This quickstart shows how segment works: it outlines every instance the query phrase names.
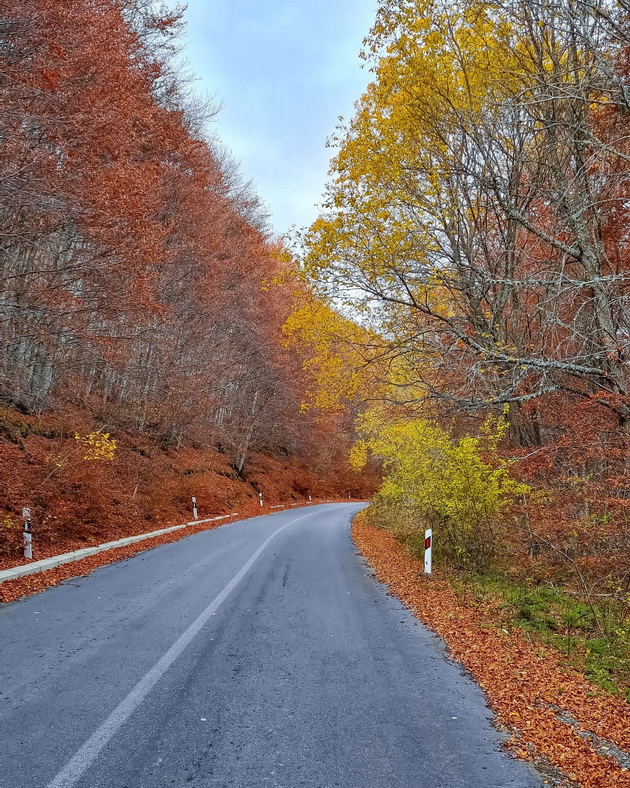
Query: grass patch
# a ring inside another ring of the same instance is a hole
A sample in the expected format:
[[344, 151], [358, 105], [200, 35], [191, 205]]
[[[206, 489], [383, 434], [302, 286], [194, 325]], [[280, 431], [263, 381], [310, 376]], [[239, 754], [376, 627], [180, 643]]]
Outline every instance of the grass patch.
[[624, 694], [630, 704], [630, 625], [627, 608], [612, 597], [590, 604], [563, 589], [548, 585], [536, 585], [517, 582], [499, 573], [473, 574], [459, 573], [448, 578], [456, 594], [467, 602], [486, 607], [498, 617], [500, 626], [507, 629], [519, 628], [565, 655], [568, 665], [578, 670], [603, 689], [616, 694]]

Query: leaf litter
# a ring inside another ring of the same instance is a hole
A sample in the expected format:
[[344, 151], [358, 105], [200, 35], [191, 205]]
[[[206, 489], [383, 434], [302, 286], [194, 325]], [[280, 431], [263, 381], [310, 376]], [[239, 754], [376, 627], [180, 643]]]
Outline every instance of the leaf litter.
[[545, 776], [545, 784], [591, 788], [622, 788], [630, 785], [630, 706], [620, 698], [608, 694], [563, 662], [563, 656], [547, 646], [530, 641], [522, 631], [507, 631], [490, 609], [477, 607], [459, 599], [444, 578], [424, 575], [422, 561], [411, 555], [392, 533], [368, 524], [359, 516], [353, 521], [352, 532], [354, 542], [378, 579], [426, 625], [444, 640], [452, 657], [462, 664], [482, 688], [496, 718], [495, 724], [510, 734], [505, 746], [514, 757], [534, 762]]

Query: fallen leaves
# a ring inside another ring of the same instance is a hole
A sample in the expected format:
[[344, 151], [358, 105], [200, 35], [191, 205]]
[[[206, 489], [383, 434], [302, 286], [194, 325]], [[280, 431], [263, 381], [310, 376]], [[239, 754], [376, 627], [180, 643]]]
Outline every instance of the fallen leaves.
[[359, 515], [354, 521], [352, 530], [354, 541], [375, 572], [376, 576], [431, 629], [444, 639], [453, 657], [462, 663], [482, 687], [497, 718], [512, 734], [506, 746], [516, 757], [550, 763], [559, 768], [569, 780], [587, 788], [606, 788], [630, 786], [630, 773], [611, 755], [607, 755], [594, 739], [603, 739], [624, 753], [630, 752], [630, 707], [619, 698], [607, 695], [581, 675], [563, 664], [561, 655], [538, 644], [529, 642], [521, 631], [502, 631], [499, 619], [491, 620], [489, 612], [460, 602], [446, 581], [424, 576], [422, 562], [410, 555], [391, 533], [367, 524]]

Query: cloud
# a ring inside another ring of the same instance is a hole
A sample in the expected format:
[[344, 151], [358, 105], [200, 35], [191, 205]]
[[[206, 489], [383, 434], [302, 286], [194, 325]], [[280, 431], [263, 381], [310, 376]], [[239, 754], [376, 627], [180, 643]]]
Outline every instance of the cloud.
[[339, 115], [349, 116], [368, 81], [368, 72], [360, 68], [358, 52], [375, 16], [375, 4], [361, 0], [285, 0], [187, 0], [188, 44], [185, 55], [198, 79], [196, 90], [216, 97], [224, 106], [215, 125], [216, 132], [241, 163], [243, 174], [253, 180], [263, 201], [269, 205], [273, 227], [281, 234], [293, 224], [308, 225], [316, 218], [315, 203], [319, 202], [325, 185], [329, 152], [325, 147], [325, 140], [334, 130]]

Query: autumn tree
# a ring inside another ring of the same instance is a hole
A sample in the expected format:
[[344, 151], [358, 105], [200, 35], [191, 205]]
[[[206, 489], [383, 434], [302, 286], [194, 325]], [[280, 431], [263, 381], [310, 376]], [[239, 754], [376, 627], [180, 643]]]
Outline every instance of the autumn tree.
[[[538, 520], [561, 555], [579, 555], [586, 565], [594, 551], [615, 557], [615, 575], [624, 587], [628, 580], [627, 548], [620, 549], [619, 535], [626, 532], [629, 397], [628, 250], [628, 46], [627, 7], [618, 2], [480, 3], [474, 0], [454, 5], [436, 0], [383, 0], [363, 55], [375, 74], [350, 123], [339, 130], [324, 212], [305, 235], [304, 267], [319, 281], [320, 293], [347, 303], [380, 346], [379, 361], [391, 360], [398, 405], [407, 405], [407, 418], [432, 418], [455, 436], [476, 435], [489, 413], [497, 415], [507, 406], [511, 429], [500, 450], [520, 460], [514, 471], [541, 489], [541, 505], [526, 514], [528, 523]], [[569, 534], [582, 532], [601, 517], [597, 548], [583, 540], [578, 548]]]
[[[611, 106], [623, 111], [627, 97], [618, 63], [622, 44], [614, 30], [622, 24], [619, 10], [576, 4], [451, 4], [383, 2], [365, 54], [374, 64], [376, 78], [359, 104], [358, 113], [340, 138], [325, 215], [311, 228], [308, 264], [324, 283], [364, 307], [379, 303], [384, 336], [393, 334], [392, 352], [406, 354], [431, 395], [465, 408], [512, 403], [515, 423], [521, 403], [558, 391], [592, 399], [626, 421], [627, 369], [624, 250], [617, 234], [607, 232], [625, 213], [626, 168], [622, 166], [624, 141], [598, 129], [599, 115]], [[525, 443], [539, 441], [535, 428], [516, 430]]]

